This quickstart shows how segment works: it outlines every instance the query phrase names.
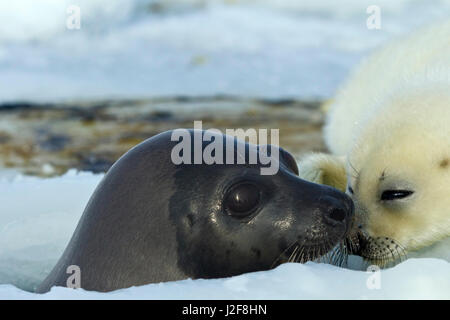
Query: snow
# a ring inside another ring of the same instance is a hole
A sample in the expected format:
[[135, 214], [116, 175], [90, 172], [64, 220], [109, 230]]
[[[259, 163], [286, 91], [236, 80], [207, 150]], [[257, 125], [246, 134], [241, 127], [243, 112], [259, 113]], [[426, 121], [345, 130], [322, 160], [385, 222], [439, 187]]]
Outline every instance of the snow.
[[177, 300], [188, 299], [219, 299], [223, 300], [244, 299], [250, 300], [255, 299], [450, 299], [450, 266], [448, 262], [436, 259], [411, 259], [393, 268], [376, 273], [348, 270], [325, 264], [307, 263], [303, 265], [290, 263], [282, 265], [273, 270], [246, 274], [230, 278], [206, 280], [187, 280], [147, 285], [123, 289], [108, 293], [91, 292], [80, 289], [75, 290], [61, 287], [55, 287], [47, 294], [34, 294], [20, 290], [10, 285], [0, 285], [0, 299], [173, 299]]
[[[22, 100], [45, 101], [104, 98], [130, 98], [178, 95], [207, 95], [224, 94], [244, 96], [315, 98], [329, 97], [354, 65], [373, 48], [420, 26], [444, 18], [450, 9], [450, 0], [436, 2], [408, 0], [396, 1], [381, 0], [377, 2], [381, 10], [381, 30], [370, 30], [366, 28], [367, 7], [373, 3], [367, 0], [345, 0], [336, 5], [332, 0], [303, 1], [289, 0], [163, 0], [118, 0], [113, 2], [105, 0], [17, 0], [0, 3], [0, 102]], [[66, 29], [67, 9], [70, 5], [79, 5], [81, 12], [81, 29]]]
[[73, 169], [63, 176], [49, 179], [44, 179], [9, 173], [0, 175], [0, 283], [10, 283], [31, 291], [51, 269], [65, 248], [89, 198], [102, 176], [89, 173], [82, 173], [78, 174]]
[[310, 262], [305, 264], [284, 264], [273, 270], [247, 274], [225, 279], [200, 280], [187, 280], [134, 287], [107, 293], [101, 293], [63, 288], [53, 288], [49, 293], [41, 295], [29, 292], [42, 280], [56, 262], [66, 245], [91, 194], [103, 176], [72, 170], [63, 176], [45, 179], [12, 173], [0, 174], [0, 299], [433, 299], [450, 299], [450, 263], [443, 260], [430, 258], [410, 259], [394, 267], [375, 274], [362, 271], [346, 269], [324, 264]]

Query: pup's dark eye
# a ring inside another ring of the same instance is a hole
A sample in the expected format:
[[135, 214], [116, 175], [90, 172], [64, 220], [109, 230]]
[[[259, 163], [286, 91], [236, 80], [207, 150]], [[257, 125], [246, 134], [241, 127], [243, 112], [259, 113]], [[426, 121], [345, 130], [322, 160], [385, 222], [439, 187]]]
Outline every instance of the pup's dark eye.
[[381, 196], [381, 200], [388, 200], [386, 201], [392, 200], [396, 200], [405, 198], [409, 196], [414, 193], [413, 191], [405, 190], [387, 190], [383, 192]]
[[354, 190], [349, 186], [348, 185], [348, 189], [351, 194], [354, 194]]
[[253, 213], [258, 206], [260, 201], [261, 193], [259, 189], [253, 184], [249, 183], [241, 183], [229, 191], [225, 198], [224, 205], [227, 213], [232, 216], [240, 218], [245, 217]]

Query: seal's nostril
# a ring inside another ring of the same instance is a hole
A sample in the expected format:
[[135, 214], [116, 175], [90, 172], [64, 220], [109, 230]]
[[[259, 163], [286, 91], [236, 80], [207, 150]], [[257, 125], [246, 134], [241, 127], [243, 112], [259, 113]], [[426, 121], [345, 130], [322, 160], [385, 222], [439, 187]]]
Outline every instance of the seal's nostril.
[[325, 222], [331, 226], [334, 227], [338, 225], [348, 226], [353, 220], [353, 204], [347, 197], [340, 194], [332, 194], [325, 196], [321, 196], [320, 200], [320, 204], [322, 209], [322, 214]]
[[337, 208], [333, 208], [330, 213], [329, 216], [330, 218], [339, 222], [342, 222], [346, 217], [346, 213], [343, 209]]

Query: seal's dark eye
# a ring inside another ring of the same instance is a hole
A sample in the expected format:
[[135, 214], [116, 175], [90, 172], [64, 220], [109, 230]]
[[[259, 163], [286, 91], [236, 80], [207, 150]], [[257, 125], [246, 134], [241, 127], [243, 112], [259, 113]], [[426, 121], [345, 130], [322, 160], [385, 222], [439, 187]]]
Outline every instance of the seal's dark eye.
[[353, 191], [352, 187], [348, 186], [348, 189], [351, 194], [354, 194], [354, 189]]
[[260, 191], [255, 185], [248, 183], [243, 183], [232, 188], [225, 198], [224, 206], [228, 214], [237, 217], [245, 217], [251, 214], [257, 208], [260, 201]]
[[405, 198], [409, 196], [414, 193], [413, 191], [405, 190], [387, 190], [383, 192], [381, 196], [381, 200], [387, 201], [392, 200], [396, 200]]

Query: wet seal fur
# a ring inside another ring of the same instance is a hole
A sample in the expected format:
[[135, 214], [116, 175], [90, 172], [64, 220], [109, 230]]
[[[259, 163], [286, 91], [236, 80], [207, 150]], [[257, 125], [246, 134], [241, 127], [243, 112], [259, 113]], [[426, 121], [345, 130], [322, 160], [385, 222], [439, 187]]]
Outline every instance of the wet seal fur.
[[[112, 166], [92, 196], [67, 247], [54, 268], [38, 288], [37, 292], [47, 292], [52, 286], [65, 286], [69, 275], [65, 272], [70, 265], [79, 266], [81, 273], [81, 287], [87, 290], [108, 291], [132, 286], [191, 278], [216, 278], [233, 276], [248, 272], [267, 270], [287, 261], [302, 262], [320, 257], [342, 241], [350, 228], [353, 212], [353, 203], [345, 194], [333, 188], [304, 181], [297, 176], [298, 169], [294, 157], [279, 147], [279, 169], [276, 175], [266, 176], [260, 174], [260, 164], [218, 164], [174, 165], [171, 160], [171, 151], [177, 142], [171, 141], [171, 130], [148, 139], [130, 150]], [[223, 134], [223, 139], [235, 139], [234, 149], [244, 142]], [[250, 151], [249, 144], [245, 143], [246, 160]]]

